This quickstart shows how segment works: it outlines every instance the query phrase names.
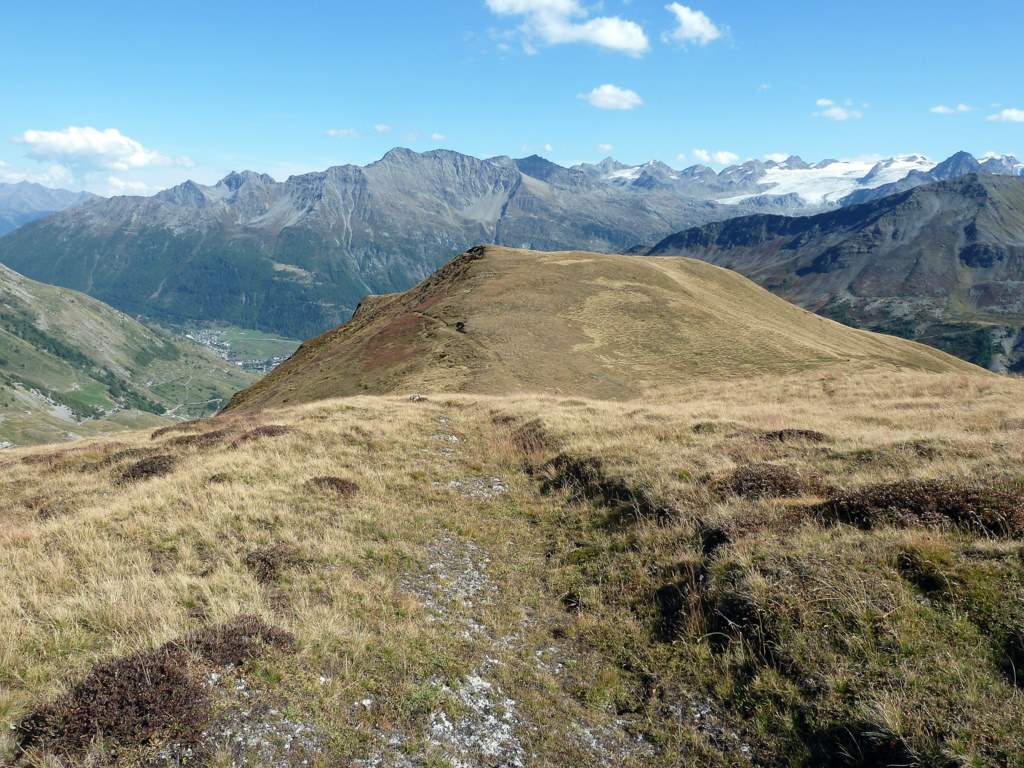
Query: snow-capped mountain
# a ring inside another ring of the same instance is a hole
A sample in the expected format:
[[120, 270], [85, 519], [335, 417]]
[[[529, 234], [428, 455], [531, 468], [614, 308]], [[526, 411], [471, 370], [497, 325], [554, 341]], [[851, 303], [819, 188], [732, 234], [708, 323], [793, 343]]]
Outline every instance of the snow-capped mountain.
[[896, 156], [888, 158], [827, 159], [811, 165], [798, 156], [791, 156], [783, 160], [752, 160], [717, 171], [701, 164], [678, 171], [656, 160], [637, 166], [626, 165], [609, 158], [597, 164], [580, 164], [571, 169], [593, 180], [624, 188], [668, 190], [687, 197], [790, 213], [809, 213], [872, 199], [926, 183], [957, 177], [971, 173], [987, 173], [999, 175], [1024, 175], [1024, 164], [1012, 156], [988, 155], [979, 160], [964, 151], [940, 163], [918, 154]]

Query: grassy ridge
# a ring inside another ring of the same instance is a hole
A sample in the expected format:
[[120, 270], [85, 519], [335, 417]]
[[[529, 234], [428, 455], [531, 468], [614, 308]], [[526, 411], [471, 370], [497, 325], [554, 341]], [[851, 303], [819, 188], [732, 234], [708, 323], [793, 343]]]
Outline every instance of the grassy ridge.
[[[898, 372], [848, 373], [824, 370], [779, 377], [691, 383], [657, 399], [617, 401], [551, 396], [441, 395], [425, 399], [359, 397], [255, 414], [232, 414], [170, 432], [5, 454], [0, 473], [9, 510], [0, 525], [0, 720], [18, 723], [108, 661], [130, 670], [154, 661], [130, 654], [160, 647], [194, 648], [186, 638], [225, 632], [238, 615], [256, 615], [294, 641], [247, 654], [238, 668], [216, 666], [206, 645], [172, 661], [210, 710], [173, 709], [143, 744], [123, 735], [70, 748], [59, 727], [26, 762], [47, 766], [166, 759], [185, 742], [215, 764], [336, 765], [566, 764], [631, 766], [1021, 765], [1024, 721], [1013, 661], [1024, 616], [1021, 540], [932, 519], [886, 519], [867, 529], [835, 522], [817, 510], [829, 495], [914, 479], [1006, 488], [1019, 513], [1024, 416], [1019, 382], [987, 376]], [[601, 471], [569, 484], [559, 454]], [[736, 472], [768, 464], [778, 472], [754, 471], [767, 485], [736, 481]], [[4, 731], [4, 748], [13, 756], [17, 732]]]
[[974, 368], [936, 350], [900, 339], [850, 329], [791, 305], [731, 271], [689, 259], [635, 257], [576, 252], [547, 253], [487, 246], [468, 251], [409, 292], [365, 300], [350, 323], [305, 343], [289, 361], [232, 401], [232, 407], [251, 409], [345, 395], [425, 391], [486, 393], [545, 392], [605, 398], [630, 398], [697, 378], [727, 379], [760, 375], [783, 375], [832, 367], [954, 371]]

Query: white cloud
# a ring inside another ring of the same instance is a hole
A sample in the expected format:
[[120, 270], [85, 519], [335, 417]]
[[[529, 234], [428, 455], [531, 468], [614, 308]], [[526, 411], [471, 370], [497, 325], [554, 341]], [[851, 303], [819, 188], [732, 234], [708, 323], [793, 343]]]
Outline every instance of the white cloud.
[[496, 14], [525, 17], [520, 30], [524, 36], [523, 48], [526, 53], [533, 56], [537, 51], [532, 39], [551, 45], [569, 43], [586, 43], [635, 56], [639, 56], [647, 52], [650, 46], [647, 36], [642, 27], [635, 22], [618, 17], [589, 17], [589, 13], [578, 0], [486, 0], [487, 7]]
[[350, 128], [334, 128], [332, 129], [328, 129], [325, 133], [326, 136], [334, 138], [358, 138], [359, 134], [357, 130]]
[[7, 183], [16, 183], [25, 181], [51, 187], [71, 188], [77, 184], [72, 172], [64, 166], [57, 164], [52, 165], [44, 169], [36, 171], [14, 168], [0, 161], [0, 182]]
[[643, 105], [643, 99], [634, 91], [611, 84], [602, 84], [586, 94], [580, 94], [579, 98], [583, 99], [596, 108], [608, 110], [631, 110]]
[[675, 158], [677, 162], [685, 162], [687, 158], [686, 154], [681, 152], [677, 154]]
[[683, 44], [693, 44], [704, 46], [721, 37], [722, 33], [721, 29], [715, 25], [707, 15], [701, 11], [693, 9], [678, 2], [674, 2], [666, 6], [666, 10], [675, 16], [677, 24], [676, 28], [666, 35], [666, 39], [670, 39]]
[[737, 154], [725, 150], [711, 151], [701, 148], [696, 148], [691, 152], [695, 159], [703, 163], [713, 163], [719, 165], [731, 165], [740, 159]]
[[972, 111], [973, 107], [962, 103], [954, 106], [938, 105], [933, 107], [928, 110], [932, 113], [946, 115], [961, 113], [966, 113]]
[[144, 194], [156, 190], [144, 182], [140, 181], [127, 180], [113, 176], [108, 176], [106, 181], [109, 192], [114, 195], [137, 194]]
[[384, 134], [388, 133], [392, 131], [392, 126], [383, 123], [379, 123], [374, 126], [375, 132], [379, 134]]
[[614, 146], [609, 143], [602, 143], [598, 145], [598, 149], [603, 153], [609, 154], [614, 150]]
[[988, 116], [987, 121], [993, 122], [1024, 123], [1024, 109], [1006, 108], [995, 114]]
[[548, 143], [547, 143], [543, 145], [543, 150], [548, 153], [554, 152], [554, 148], [552, 144]]
[[841, 122], [863, 117], [863, 113], [852, 108], [851, 102], [847, 101], [845, 105], [839, 105], [830, 99], [824, 98], [816, 100], [816, 104], [821, 110], [813, 114], [815, 116]]
[[156, 151], [145, 148], [141, 143], [122, 134], [119, 130], [112, 128], [101, 130], [90, 127], [71, 126], [65, 129], [56, 131], [26, 130], [15, 142], [26, 146], [28, 155], [37, 160], [51, 160], [68, 166], [86, 168], [101, 168], [120, 171], [159, 165], [193, 165], [187, 157], [171, 158]]
[[779, 163], [783, 162], [788, 159], [789, 155], [784, 153], [771, 153], [764, 155], [764, 160]]
[[758, 86], [758, 90], [761, 92], [766, 92], [770, 90], [772, 86], [768, 83], [762, 83]]
[[435, 142], [441, 142], [446, 141], [447, 137], [443, 134], [435, 132], [431, 136], [431, 140]]

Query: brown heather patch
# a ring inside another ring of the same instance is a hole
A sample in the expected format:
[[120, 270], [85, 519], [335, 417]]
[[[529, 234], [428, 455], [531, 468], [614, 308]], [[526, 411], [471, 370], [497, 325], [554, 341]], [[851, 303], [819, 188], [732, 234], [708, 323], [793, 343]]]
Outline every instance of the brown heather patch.
[[40, 749], [59, 754], [73, 755], [83, 752], [96, 737], [120, 747], [142, 746], [156, 739], [172, 739], [192, 743], [211, 718], [211, 706], [209, 692], [188, 665], [187, 655], [181, 647], [172, 645], [100, 663], [64, 696], [30, 713], [15, 727], [15, 738], [20, 750]]
[[293, 428], [282, 425], [275, 425], [273, 424], [260, 426], [243, 433], [230, 443], [232, 448], [238, 448], [246, 443], [266, 438], [273, 438], [287, 435], [293, 432]]
[[79, 472], [88, 473], [100, 471], [129, 460], [137, 460], [155, 455], [157, 449], [148, 447], [127, 447], [108, 453], [96, 460], [83, 463], [78, 467]]
[[144, 481], [149, 479], [166, 475], [174, 471], [179, 461], [177, 457], [169, 454], [157, 454], [143, 459], [131, 465], [122, 471], [119, 477], [121, 483]]
[[76, 510], [74, 504], [66, 498], [49, 496], [44, 494], [28, 497], [23, 503], [26, 508], [33, 512], [41, 520], [49, 520], [71, 514]]
[[251, 551], [246, 554], [243, 561], [247, 569], [251, 571], [259, 583], [266, 585], [275, 582], [285, 570], [302, 565], [306, 561], [295, 547], [284, 544], [277, 544]]
[[805, 442], [815, 444], [830, 442], [833, 441], [826, 433], [811, 429], [787, 428], [777, 430], [767, 431], [759, 433], [758, 437], [765, 442], [787, 443], [792, 442]]
[[359, 491], [359, 487], [354, 481], [347, 479], [334, 476], [321, 476], [310, 479], [306, 484], [311, 490], [331, 493], [343, 498], [347, 498], [352, 496]]
[[821, 482], [817, 478], [806, 477], [789, 467], [770, 463], [759, 463], [739, 467], [724, 476], [709, 482], [708, 489], [714, 495], [720, 497], [731, 495], [752, 500], [775, 498], [792, 498], [821, 490]]
[[199, 431], [209, 424], [210, 420], [206, 419], [199, 419], [195, 420], [181, 422], [154, 430], [150, 435], [150, 440], [156, 440], [170, 434], [175, 434], [181, 432], [195, 432]]
[[166, 447], [205, 448], [219, 444], [232, 434], [231, 429], [220, 429], [207, 432], [180, 436], [167, 441]]
[[140, 652], [99, 663], [65, 695], [31, 712], [14, 727], [16, 743], [20, 752], [38, 749], [62, 755], [79, 755], [97, 738], [115, 749], [145, 746], [158, 741], [172, 741], [184, 746], [197, 746], [204, 729], [210, 724], [212, 713], [210, 692], [193, 663], [193, 656], [216, 667], [238, 666], [270, 649], [289, 650], [295, 642], [290, 634], [253, 616], [241, 616], [225, 624], [204, 627], [181, 640], [172, 641], [153, 650]]
[[242, 615], [227, 623], [205, 627], [187, 636], [181, 644], [188, 651], [217, 666], [239, 666], [270, 649], [285, 651], [292, 649], [295, 642], [294, 636], [282, 629], [269, 625], [258, 617], [250, 615]]
[[881, 526], [944, 528], [956, 528], [980, 535], [990, 535], [1008, 538], [1021, 538], [1024, 534], [1024, 490], [1017, 484], [1005, 482], [976, 482], [964, 480], [903, 480], [890, 483], [871, 485], [847, 491], [840, 491], [813, 509], [813, 513], [824, 523], [845, 523], [868, 531]]
[[52, 466], [72, 454], [71, 450], [61, 450], [24, 456], [21, 460], [22, 463], [29, 466]]

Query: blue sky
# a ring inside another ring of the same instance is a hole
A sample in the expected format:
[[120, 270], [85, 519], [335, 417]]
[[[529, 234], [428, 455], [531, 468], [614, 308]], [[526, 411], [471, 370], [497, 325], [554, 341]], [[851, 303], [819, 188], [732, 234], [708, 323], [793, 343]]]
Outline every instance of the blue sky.
[[919, 152], [940, 159], [959, 149], [1024, 155], [1024, 54], [1020, 43], [1024, 6], [1019, 0], [861, 2], [698, 0], [674, 3], [663, 0], [476, 0], [353, 2], [182, 0], [172, 3], [52, 0], [46, 4], [9, 3], [1, 13], [0, 180], [30, 179], [100, 192], [148, 192], [190, 178], [211, 183], [231, 169], [257, 169], [279, 177], [348, 162], [364, 164], [397, 144], [420, 150], [443, 147], [479, 156], [541, 154], [565, 165], [611, 155], [630, 164], [657, 158], [680, 168], [709, 156], [711, 164], [778, 153], [798, 153], [808, 160]]

